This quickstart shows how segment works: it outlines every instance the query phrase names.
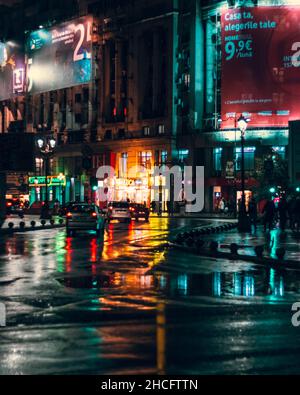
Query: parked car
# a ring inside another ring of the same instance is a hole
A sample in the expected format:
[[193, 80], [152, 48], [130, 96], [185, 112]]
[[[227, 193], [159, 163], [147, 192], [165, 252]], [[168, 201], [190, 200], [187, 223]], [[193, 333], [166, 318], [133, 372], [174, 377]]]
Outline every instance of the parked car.
[[58, 212], [58, 216], [63, 217], [65, 217], [69, 209], [70, 209], [72, 205], [76, 204], [76, 202], [71, 202], [64, 204], [59, 207]]
[[128, 223], [131, 222], [131, 217], [130, 206], [128, 202], [112, 202], [108, 204], [107, 215], [107, 217], [108, 221], [115, 220], [123, 221]]
[[11, 215], [15, 214], [20, 216], [21, 217], [25, 216], [24, 215], [24, 211], [25, 207], [23, 202], [22, 202], [18, 199], [12, 198], [14, 199], [6, 199], [6, 213], [7, 215]]
[[80, 231], [89, 230], [96, 231], [97, 235], [99, 236], [103, 235], [105, 226], [105, 219], [103, 214], [101, 210], [97, 206], [93, 204], [81, 203], [76, 203], [69, 206], [66, 215], [66, 227], [67, 235], [69, 236], [76, 233], [76, 231]]
[[130, 210], [132, 218], [134, 218], [137, 222], [140, 218], [144, 218], [148, 223], [149, 219], [150, 211], [144, 204], [139, 204], [133, 203], [135, 204], [130, 204]]

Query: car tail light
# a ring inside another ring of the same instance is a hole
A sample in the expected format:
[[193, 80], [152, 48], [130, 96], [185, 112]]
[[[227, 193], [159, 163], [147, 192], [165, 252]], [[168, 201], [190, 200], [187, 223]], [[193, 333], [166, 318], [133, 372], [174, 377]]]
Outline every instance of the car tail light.
[[134, 209], [136, 208], [130, 207], [130, 211], [132, 211], [132, 212], [136, 210]]
[[92, 212], [92, 214], [91, 214], [93, 218], [96, 218], [97, 217], [97, 213], [96, 212]]
[[6, 207], [11, 207], [12, 205], [11, 201], [10, 203], [9, 201], [6, 205], [8, 206]]
[[110, 205], [109, 210], [113, 210], [113, 206], [111, 206]]
[[72, 213], [70, 212], [69, 211], [66, 215], [67, 218], [72, 218]]

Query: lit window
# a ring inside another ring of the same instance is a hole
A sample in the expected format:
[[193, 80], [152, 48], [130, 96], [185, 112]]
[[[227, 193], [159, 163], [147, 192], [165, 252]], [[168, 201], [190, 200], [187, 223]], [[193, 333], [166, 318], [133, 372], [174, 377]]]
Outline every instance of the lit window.
[[[245, 169], [246, 170], [254, 170], [255, 166], [255, 154], [256, 148], [254, 147], [245, 147], [244, 149]], [[235, 147], [235, 158], [236, 170], [241, 170], [242, 155], [242, 151], [241, 147], [237, 147], [236, 149]]]
[[152, 152], [150, 151], [144, 151], [139, 153], [139, 164], [142, 166], [150, 169], [151, 167]]
[[43, 159], [39, 158], [36, 158], [35, 161], [35, 170], [37, 175], [42, 175], [43, 171]]
[[161, 164], [166, 164], [167, 162], [168, 156], [168, 152], [164, 150], [162, 151], [161, 152]]
[[128, 154], [127, 152], [123, 152], [121, 155], [120, 170], [120, 176], [122, 177], [126, 177], [127, 173], [127, 166], [128, 158]]
[[279, 156], [281, 159], [285, 159], [286, 155], [286, 147], [284, 146], [275, 146], [273, 147], [272, 148], [273, 152], [274, 152], [279, 155]]
[[162, 135], [163, 134], [165, 133], [165, 125], [161, 124], [159, 125], [158, 126], [158, 134]]
[[149, 126], [145, 126], [143, 129], [144, 136], [149, 136], [150, 134], [150, 127]]
[[185, 74], [184, 77], [184, 84], [188, 89], [190, 86], [190, 81], [191, 77], [190, 79], [190, 74]]
[[188, 158], [189, 154], [189, 150], [187, 149], [182, 149], [178, 151], [178, 158], [180, 162], [182, 162]]
[[222, 171], [222, 153], [223, 149], [221, 148], [214, 148], [213, 151], [214, 169], [216, 171]]

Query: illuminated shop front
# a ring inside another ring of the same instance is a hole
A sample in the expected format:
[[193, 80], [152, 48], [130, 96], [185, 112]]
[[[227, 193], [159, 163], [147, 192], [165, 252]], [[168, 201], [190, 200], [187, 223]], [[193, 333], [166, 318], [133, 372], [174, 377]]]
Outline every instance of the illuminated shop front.
[[[54, 202], [57, 200], [61, 203], [63, 203], [65, 199], [64, 198], [66, 183], [66, 177], [62, 174], [55, 176], [48, 176], [47, 178], [48, 194], [48, 198], [50, 202]], [[30, 204], [37, 202], [45, 201], [46, 195], [46, 176], [34, 176], [29, 178], [29, 198]]]
[[[169, 191], [166, 187], [166, 178], [163, 176], [154, 177], [152, 171], [150, 171], [136, 173], [136, 178], [123, 178], [113, 177], [98, 181], [98, 186], [101, 188], [107, 188], [107, 196], [108, 201], [128, 201], [132, 203], [137, 203], [146, 204], [149, 208], [152, 201], [161, 202], [163, 210], [167, 210], [167, 202], [169, 198]], [[99, 198], [96, 193], [96, 202], [101, 205]]]

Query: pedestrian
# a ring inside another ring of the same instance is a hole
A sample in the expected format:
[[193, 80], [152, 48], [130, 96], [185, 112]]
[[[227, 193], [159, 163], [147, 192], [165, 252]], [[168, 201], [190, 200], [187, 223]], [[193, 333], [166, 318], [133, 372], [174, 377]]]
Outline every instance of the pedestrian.
[[223, 197], [220, 201], [219, 206], [219, 212], [222, 213], [224, 212], [225, 208], [225, 200]]
[[297, 232], [299, 232], [300, 230], [300, 198], [297, 198], [296, 201], [294, 212], [295, 222], [297, 225], [296, 230], [297, 228]]
[[279, 220], [280, 228], [283, 232], [285, 231], [288, 215], [288, 204], [286, 199], [285, 196], [283, 196], [280, 201], [278, 205]]
[[264, 218], [264, 231], [266, 232], [268, 225], [269, 230], [271, 230], [273, 226], [273, 223], [275, 215], [276, 210], [275, 206], [274, 201], [269, 199], [266, 203], [263, 210]]
[[249, 217], [251, 221], [251, 225], [253, 225], [256, 232], [257, 228], [257, 203], [255, 198], [253, 196], [249, 203], [248, 207], [248, 211]]
[[296, 202], [296, 198], [294, 195], [288, 202], [288, 207], [289, 225], [291, 230], [294, 230], [295, 228], [295, 220]]

